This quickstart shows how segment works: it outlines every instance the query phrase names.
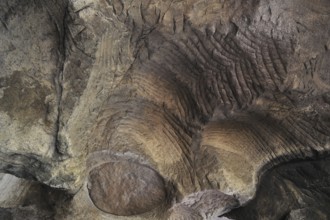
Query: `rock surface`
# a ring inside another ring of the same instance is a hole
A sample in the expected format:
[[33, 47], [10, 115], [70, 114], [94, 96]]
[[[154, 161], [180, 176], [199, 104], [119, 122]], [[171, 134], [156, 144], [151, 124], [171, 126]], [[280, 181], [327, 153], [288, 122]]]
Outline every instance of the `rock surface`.
[[89, 194], [94, 204], [102, 211], [117, 215], [126, 216], [134, 215], [143, 213], [153, 209], [160, 205], [166, 200], [166, 193], [164, 183], [161, 177], [156, 172], [149, 168], [136, 164], [123, 161], [106, 163], [93, 169], [89, 174], [89, 184], [87, 185], [89, 192]]
[[218, 217], [235, 208], [239, 207], [239, 201], [235, 197], [227, 195], [216, 190], [207, 190], [205, 191], [201, 191], [188, 196], [179, 203], [175, 205], [171, 208], [171, 212], [169, 220], [184, 219], [198, 220], [199, 219], [218, 219]]
[[51, 219], [62, 219], [65, 215], [62, 214], [67, 212], [66, 206], [71, 200], [72, 196], [68, 194], [63, 190], [53, 189], [51, 187], [38, 183], [38, 182], [21, 179], [9, 174], [1, 174], [0, 179], [0, 188], [1, 192], [0, 199], [0, 219], [7, 220], [17, 220], [34, 219], [38, 220]]
[[233, 211], [228, 216], [229, 218], [238, 219], [254, 220], [255, 219], [267, 219], [271, 220], [284, 219], [286, 220], [329, 219], [330, 213], [329, 207], [330, 201], [329, 193], [330, 179], [330, 161], [328, 157], [327, 159], [312, 161], [308, 161], [292, 162], [288, 164], [281, 165], [267, 172], [262, 179], [259, 185], [258, 191], [255, 198], [243, 207]]
[[[186, 205], [189, 198], [211, 190], [225, 198], [234, 198], [243, 207], [223, 218], [247, 219], [245, 213], [253, 219], [299, 219], [329, 216], [322, 207], [330, 206], [326, 191], [304, 198], [305, 194], [328, 185], [326, 180], [321, 179], [322, 184], [313, 188], [305, 187], [308, 181], [313, 182], [325, 170], [311, 167], [326, 163], [330, 147], [330, 27], [330, 2], [326, 0], [313, 1], [305, 0], [251, 0], [206, 1], [196, 0], [181, 1], [113, 0], [49, 0], [41, 1], [19, 0], [2, 0], [0, 4], [0, 172], [12, 174], [25, 180], [5, 175], [0, 183], [6, 193], [0, 199], [0, 216], [4, 218], [20, 218], [26, 212], [21, 207], [27, 197], [25, 191], [30, 184], [37, 184], [36, 193], [60, 191], [72, 199], [39, 198], [37, 204], [54, 202], [55, 210], [34, 205], [29, 212], [32, 218], [71, 219], [163, 219], [170, 217], [172, 209], [179, 216], [194, 216], [205, 219], [218, 217], [209, 217], [204, 213], [214, 213], [213, 206], [202, 199]], [[264, 176], [278, 180], [274, 186], [266, 180], [259, 181]], [[270, 187], [278, 199], [271, 199], [265, 190]], [[224, 205], [226, 212], [220, 211], [219, 216], [234, 209], [233, 205]], [[277, 175], [272, 168], [285, 163]], [[307, 161], [297, 166], [293, 161]], [[8, 180], [14, 188], [6, 187]], [[320, 209], [314, 207], [320, 201]], [[295, 194], [291, 198], [285, 194]]]

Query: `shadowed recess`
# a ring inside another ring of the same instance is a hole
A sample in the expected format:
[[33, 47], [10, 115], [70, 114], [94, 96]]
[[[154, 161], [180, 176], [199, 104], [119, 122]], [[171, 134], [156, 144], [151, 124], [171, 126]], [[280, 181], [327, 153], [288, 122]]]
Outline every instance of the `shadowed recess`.
[[324, 220], [329, 219], [330, 213], [328, 205], [330, 201], [330, 192], [329, 188], [330, 184], [330, 157], [324, 158], [326, 159], [293, 162], [277, 166], [265, 174], [261, 181], [255, 198], [249, 202], [246, 206], [239, 208], [227, 214], [230, 219], [243, 220], [254, 220], [263, 219], [274, 220], [313, 219]]

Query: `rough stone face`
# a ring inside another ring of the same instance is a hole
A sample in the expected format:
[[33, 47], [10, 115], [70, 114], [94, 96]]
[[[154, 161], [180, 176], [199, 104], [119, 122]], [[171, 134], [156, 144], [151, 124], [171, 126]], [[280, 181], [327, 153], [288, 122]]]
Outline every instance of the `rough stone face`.
[[[321, 183], [315, 183], [317, 189], [330, 186], [328, 181], [309, 173], [321, 174], [325, 170], [308, 167], [327, 162], [330, 148], [330, 75], [329, 70], [330, 2], [326, 0], [250, 0], [202, 0], [173, 1], [121, 0], [1, 0], [0, 5], [0, 172], [9, 173], [24, 179], [15, 180], [7, 177], [0, 180], [2, 188], [10, 180], [16, 188], [3, 188], [6, 192], [0, 199], [0, 217], [15, 218], [15, 213], [26, 213], [20, 207], [25, 198], [33, 198], [24, 193], [25, 181], [32, 181], [36, 184], [47, 184], [49, 193], [59, 188], [73, 197], [66, 201], [39, 197], [38, 204], [54, 202], [56, 211], [33, 206], [29, 216], [63, 219], [158, 219], [175, 218], [215, 218], [226, 213], [222, 218], [249, 219], [280, 219], [328, 217], [323, 207], [329, 207], [326, 190], [316, 194], [313, 187], [306, 187], [305, 183], [319, 178]], [[212, 195], [226, 195], [201, 200], [210, 190]], [[228, 214], [238, 201], [242, 207]], [[264, 191], [272, 188], [275, 200]], [[272, 168], [282, 165], [279, 175]], [[304, 161], [301, 168], [292, 161]], [[211, 201], [218, 201], [219, 206], [214, 207]], [[268, 176], [273, 182], [261, 181]], [[296, 179], [287, 182], [288, 175]], [[320, 207], [311, 206], [320, 201]], [[16, 204], [8, 208], [11, 200]]]
[[320, 219], [327, 219], [327, 215], [326, 214], [319, 211], [320, 210], [315, 210], [312, 208], [305, 208], [303, 209], [295, 210], [291, 211], [289, 216], [288, 219], [289, 220], [295, 220]]
[[133, 163], [126, 161], [121, 161], [119, 162], [114, 162], [103, 164], [93, 169], [89, 174], [89, 184], [87, 185], [91, 199], [96, 206], [103, 211], [106, 212], [117, 215], [126, 216], [140, 214], [154, 209], [166, 200], [166, 193], [164, 183], [161, 177], [156, 172], [149, 168]]
[[1, 68], [0, 75], [0, 153], [1, 160], [0, 169], [3, 172], [9, 172], [22, 177], [33, 177], [46, 182], [50, 175], [49, 170], [52, 165], [52, 159], [56, 154], [55, 144], [58, 128], [57, 124], [60, 93], [58, 78], [63, 61], [61, 56], [63, 40], [61, 28], [58, 24], [64, 18], [64, 6], [59, 2], [54, 5], [55, 14], [47, 8], [50, 2], [18, 1], [0, 1], [0, 18], [1, 22], [0, 29], [0, 64]]
[[9, 220], [13, 220], [34, 219], [38, 220], [51, 219], [63, 219], [63, 212], [67, 212], [65, 207], [71, 199], [71, 195], [67, 194], [65, 191], [52, 188], [34, 181], [31, 181], [18, 178], [9, 174], [0, 174], [0, 189], [1, 193], [0, 198], [0, 219]]
[[203, 219], [216, 219], [234, 208], [239, 207], [239, 201], [232, 196], [227, 195], [216, 190], [208, 190], [204, 191], [198, 192], [184, 198], [181, 202], [173, 206], [170, 211], [171, 213], [169, 218], [170, 220], [181, 219], [190, 219], [194, 220]]
[[278, 166], [266, 173], [259, 184], [259, 187], [255, 198], [247, 203], [245, 207], [239, 208], [228, 215], [229, 218], [238, 219], [254, 220], [255, 219], [267, 219], [271, 220], [282, 219], [328, 219], [330, 215], [329, 205], [330, 201], [329, 191], [330, 181], [330, 159], [325, 160], [292, 162], [288, 164]]

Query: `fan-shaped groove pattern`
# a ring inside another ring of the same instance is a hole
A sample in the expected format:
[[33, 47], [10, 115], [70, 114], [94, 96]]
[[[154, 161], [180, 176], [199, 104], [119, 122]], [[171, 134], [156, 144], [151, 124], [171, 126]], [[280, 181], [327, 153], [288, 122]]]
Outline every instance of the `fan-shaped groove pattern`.
[[[134, 32], [128, 42], [138, 48], [133, 53], [135, 59], [112, 91], [111, 96], [107, 98], [102, 105], [102, 110], [93, 126], [93, 133], [100, 133], [99, 137], [92, 138], [90, 143], [92, 151], [111, 149], [120, 152], [132, 151], [138, 155], [145, 155], [150, 164], [167, 180], [175, 180], [179, 190], [183, 195], [192, 191], [209, 187], [225, 188], [229, 191], [233, 189], [244, 189], [243, 184], [251, 186], [251, 179], [257, 180], [264, 167], [271, 166], [294, 159], [312, 156], [312, 149], [320, 150], [324, 142], [318, 132], [307, 133], [306, 129], [311, 125], [309, 120], [297, 119], [295, 114], [288, 113], [278, 116], [276, 110], [267, 116], [247, 113], [245, 117], [240, 118], [245, 110], [258, 112], [260, 106], [254, 106], [261, 96], [269, 96], [277, 101], [277, 97], [270, 95], [284, 92], [287, 75], [288, 56], [292, 53], [291, 39], [273, 32], [269, 34], [262, 30], [255, 30], [252, 24], [245, 26], [250, 21], [224, 24], [228, 20], [215, 21], [209, 27], [201, 28], [192, 22], [190, 17], [183, 17], [182, 24], [174, 20], [176, 15], [181, 16], [181, 9], [167, 13], [162, 11], [144, 12], [157, 5], [137, 3], [132, 3], [132, 7], [125, 11], [125, 2], [122, 10], [118, 5], [113, 9], [116, 16], [120, 10], [128, 19], [123, 23]], [[117, 62], [121, 64], [121, 59], [112, 60], [114, 39], [122, 37], [118, 36], [109, 37], [103, 36], [99, 53], [101, 70], [110, 78], [115, 76]], [[254, 171], [251, 175], [236, 172], [243, 163]], [[215, 152], [215, 157], [209, 165], [202, 163], [209, 152]], [[153, 13], [159, 14], [160, 18], [154, 22], [151, 18]], [[170, 25], [163, 24], [165, 20], [171, 21]], [[300, 140], [305, 136], [306, 142]], [[226, 164], [230, 159], [234, 162]], [[200, 131], [202, 134], [200, 145]], [[208, 170], [212, 166], [217, 168]]]
[[113, 151], [124, 152], [129, 149], [133, 150], [140, 155], [149, 155], [152, 159], [151, 163], [154, 165], [159, 164], [164, 164], [157, 168], [162, 175], [172, 179], [176, 173], [184, 172], [184, 175], [181, 175], [182, 183], [178, 183], [180, 188], [184, 186], [183, 192], [192, 190], [195, 187], [194, 157], [191, 147], [192, 143], [192, 136], [195, 129], [193, 123], [189, 126], [170, 110], [166, 106], [162, 106], [145, 99], [135, 99], [124, 101], [117, 100], [114, 96], [107, 106], [105, 106], [98, 120], [98, 124], [95, 127], [93, 133], [97, 133], [101, 131], [100, 137], [95, 137], [96, 141], [92, 140], [90, 145], [94, 146], [93, 151], [101, 150], [109, 148]]
[[[229, 183], [236, 183], [238, 178], [246, 184], [250, 184], [250, 180], [244, 177], [245, 170], [236, 171], [236, 177], [224, 176], [223, 172], [228, 172], [236, 166], [236, 163], [240, 163], [236, 157], [249, 161], [253, 167], [255, 181], [257, 181], [258, 177], [271, 167], [289, 161], [298, 159], [313, 158], [327, 151], [329, 147], [327, 143], [329, 135], [312, 128], [317, 124], [321, 124], [329, 129], [329, 124], [325, 124], [316, 118], [312, 118], [307, 115], [292, 114], [280, 121], [276, 119], [259, 115], [248, 115], [244, 117], [239, 117], [234, 120], [222, 120], [209, 123], [204, 129], [202, 135], [202, 146], [210, 146], [214, 147], [219, 161], [224, 160], [233, 161], [226, 164], [221, 168], [222, 172], [213, 170], [214, 174], [213, 180], [221, 183], [221, 177], [217, 177], [215, 173], [225, 179]], [[231, 159], [227, 159], [228, 155], [223, 155], [223, 152], [228, 152]], [[226, 190], [225, 186], [219, 187], [223, 190]], [[243, 189], [242, 195], [245, 193]]]

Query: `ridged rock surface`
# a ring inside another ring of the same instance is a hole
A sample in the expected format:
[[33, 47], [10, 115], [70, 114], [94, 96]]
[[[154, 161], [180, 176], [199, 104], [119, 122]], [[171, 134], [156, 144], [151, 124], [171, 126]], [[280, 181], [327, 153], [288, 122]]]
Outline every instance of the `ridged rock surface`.
[[[0, 219], [18, 219], [28, 216], [32, 219], [215, 219], [328, 219], [327, 210], [321, 207], [330, 207], [328, 192], [320, 190], [330, 186], [328, 180], [319, 177], [328, 173], [326, 166], [330, 149], [330, 2], [326, 0], [250, 0], [209, 0], [166, 1], [130, 0], [1, 0], [0, 5], [0, 172], [4, 173], [0, 180]], [[24, 203], [37, 196], [27, 207], [27, 212]], [[238, 206], [244, 207], [227, 213]], [[44, 193], [57, 195], [47, 197]]]

